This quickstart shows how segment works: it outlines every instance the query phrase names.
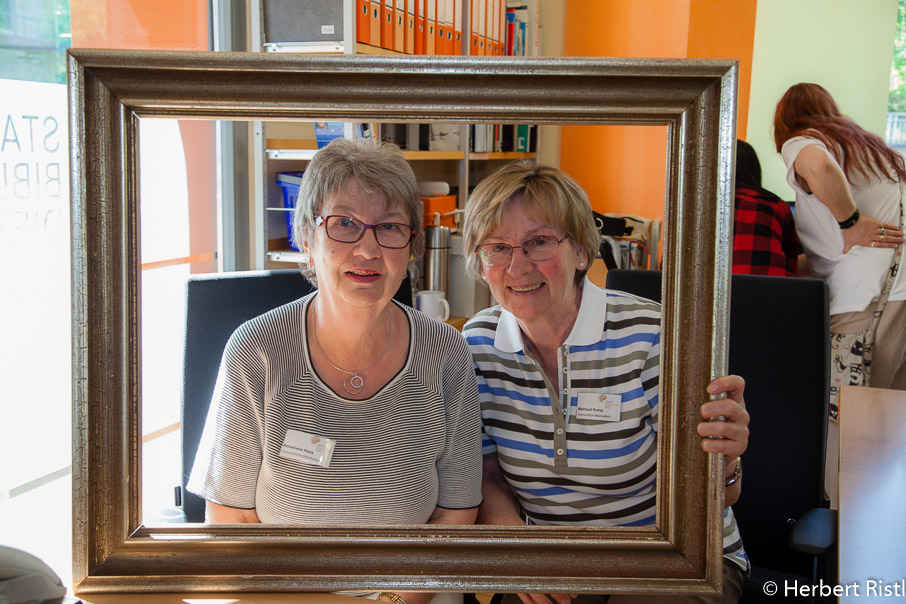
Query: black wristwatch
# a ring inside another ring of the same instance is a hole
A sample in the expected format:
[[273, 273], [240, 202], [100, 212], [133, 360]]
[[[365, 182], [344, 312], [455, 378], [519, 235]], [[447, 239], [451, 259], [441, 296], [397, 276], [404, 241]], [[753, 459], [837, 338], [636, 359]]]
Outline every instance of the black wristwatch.
[[841, 229], [846, 229], [850, 228], [856, 224], [860, 218], [860, 213], [857, 208], [850, 217], [843, 221], [838, 221], [838, 225], [839, 225]]

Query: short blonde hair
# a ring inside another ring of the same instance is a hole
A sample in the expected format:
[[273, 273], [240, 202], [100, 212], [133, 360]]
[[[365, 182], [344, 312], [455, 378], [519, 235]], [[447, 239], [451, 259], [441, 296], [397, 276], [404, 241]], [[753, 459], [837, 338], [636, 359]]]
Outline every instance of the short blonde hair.
[[589, 262], [583, 269], [576, 271], [575, 279], [577, 283], [583, 279], [599, 250], [602, 236], [596, 225], [588, 196], [578, 183], [565, 172], [556, 167], [536, 164], [530, 160], [520, 160], [504, 166], [480, 182], [470, 196], [465, 208], [464, 223], [464, 245], [466, 252], [466, 270], [474, 278], [481, 279], [481, 262], [474, 250], [483, 243], [487, 236], [502, 224], [509, 205], [517, 196], [522, 195], [528, 212], [532, 217], [568, 234], [573, 244], [586, 251]]
[[[409, 218], [409, 224], [417, 231], [409, 245], [411, 256], [416, 259], [424, 253], [423, 206], [418, 194], [416, 177], [410, 165], [396, 145], [365, 139], [350, 140], [338, 137], [316, 153], [304, 173], [293, 218], [293, 237], [298, 246], [310, 241], [316, 228], [314, 221], [319, 214], [323, 201], [331, 195], [344, 190], [354, 181], [365, 195], [382, 194], [390, 209], [402, 208]], [[302, 264], [301, 268], [304, 276], [317, 287], [317, 280], [311, 265]]]

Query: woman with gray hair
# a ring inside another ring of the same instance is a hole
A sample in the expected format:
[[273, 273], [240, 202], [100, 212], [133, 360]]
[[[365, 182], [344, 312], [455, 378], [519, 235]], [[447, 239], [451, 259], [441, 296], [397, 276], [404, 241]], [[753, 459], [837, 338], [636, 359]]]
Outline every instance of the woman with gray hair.
[[[336, 139], [315, 155], [304, 174], [294, 218], [294, 235], [308, 259], [303, 271], [318, 291], [249, 321], [236, 330], [226, 347], [209, 414], [188, 488], [205, 498], [208, 522], [254, 522], [282, 524], [472, 524], [481, 500], [480, 420], [474, 371], [466, 342], [455, 329], [391, 300], [404, 278], [410, 258], [423, 253], [422, 212], [413, 171], [397, 147], [365, 140]], [[380, 600], [418, 604], [430, 600], [430, 594], [387, 594], [380, 594]]]
[[[561, 169], [518, 161], [503, 167], [477, 185], [466, 206], [464, 242], [470, 273], [486, 281], [499, 305], [476, 314], [462, 330], [473, 354], [481, 400], [484, 457], [483, 502], [479, 510], [479, 523], [517, 525], [645, 526], [655, 523], [660, 327], [660, 304], [622, 292], [599, 289], [585, 276], [601, 242], [589, 201], [581, 187]], [[725, 454], [727, 471], [725, 498], [727, 507], [739, 497], [742, 455], [747, 445], [749, 420], [743, 400], [744, 381], [736, 376], [726, 376], [713, 381], [702, 395], [727, 395], [701, 405], [702, 422], [698, 426], [703, 451]], [[724, 594], [714, 598], [653, 597], [551, 594], [507, 594], [504, 603], [522, 601], [526, 604], [628, 602], [736, 602], [740, 594], [743, 572], [749, 567], [730, 507], [724, 513]]]

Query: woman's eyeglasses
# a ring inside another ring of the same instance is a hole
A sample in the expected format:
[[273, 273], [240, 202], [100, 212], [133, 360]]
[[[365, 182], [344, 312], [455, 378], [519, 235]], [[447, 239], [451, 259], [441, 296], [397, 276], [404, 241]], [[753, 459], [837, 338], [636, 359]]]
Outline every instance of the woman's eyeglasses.
[[390, 222], [371, 225], [351, 217], [336, 215], [330, 215], [325, 217], [317, 216], [314, 221], [316, 226], [325, 225], [327, 236], [334, 241], [345, 243], [354, 243], [362, 239], [367, 228], [373, 230], [378, 244], [382, 247], [392, 249], [399, 249], [407, 246], [415, 234], [415, 230], [411, 225]]
[[[517, 247], [522, 249], [528, 259], [532, 261], [542, 261], [551, 259], [556, 255], [560, 244], [570, 236], [566, 234], [562, 239], [547, 235], [530, 238]], [[485, 266], [503, 266], [508, 265], [512, 262], [514, 246], [504, 243], [488, 243], [477, 246], [475, 251]]]

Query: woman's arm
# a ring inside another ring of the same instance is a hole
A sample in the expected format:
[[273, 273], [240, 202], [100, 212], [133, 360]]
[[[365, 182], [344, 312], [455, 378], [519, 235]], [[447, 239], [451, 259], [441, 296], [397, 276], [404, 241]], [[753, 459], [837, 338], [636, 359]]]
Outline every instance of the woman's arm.
[[[452, 509], [444, 508], [437, 506], [428, 521], [428, 524], [474, 524], [477, 513], [477, 508], [461, 509]], [[396, 596], [402, 599], [405, 604], [426, 604], [434, 597], [435, 593], [403, 592], [391, 592]], [[380, 596], [379, 601], [395, 602], [394, 597]]]
[[[743, 394], [745, 383], [740, 376], [724, 376], [713, 381], [708, 387], [708, 393], [712, 395], [726, 394], [725, 398], [709, 401], [701, 406], [701, 414], [705, 420], [698, 425], [698, 432], [702, 439], [701, 448], [707, 452], [725, 454], [726, 466], [725, 478], [729, 482], [737, 468], [737, 459], [747, 450], [749, 415], [746, 410]], [[736, 480], [725, 489], [725, 505], [730, 506], [738, 500], [741, 492], [741, 480]]]
[[514, 495], [503, 475], [499, 463], [495, 457], [484, 461], [483, 466], [482, 489], [483, 502], [478, 510], [478, 524], [505, 525], [524, 525], [525, 521], [521, 516], [518, 504]]
[[206, 501], [206, 510], [205, 519], [206, 523], [214, 523], [218, 524], [225, 523], [260, 523], [257, 513], [255, 509], [243, 509], [230, 507], [214, 503], [210, 501]]
[[[828, 207], [836, 220], [841, 223], [851, 217], [857, 209], [850, 190], [849, 184], [843, 171], [823, 147], [816, 145], [806, 145], [798, 154], [794, 162], [794, 169], [801, 186], [807, 193], [811, 193], [822, 203]], [[894, 248], [905, 239], [898, 226], [881, 222], [871, 217], [862, 215], [852, 227], [842, 230], [844, 245], [843, 254], [856, 245], [879, 248]]]
[[[483, 502], [478, 511], [478, 520], [480, 524], [511, 525], [525, 525], [525, 521], [522, 517], [515, 496], [506, 481], [496, 457], [484, 461], [483, 468], [482, 490]], [[525, 594], [517, 594], [524, 604], [568, 604], [575, 594]]]
[[478, 508], [455, 509], [444, 508], [437, 506], [428, 521], [428, 524], [460, 524], [465, 525], [474, 524], [476, 520]]

